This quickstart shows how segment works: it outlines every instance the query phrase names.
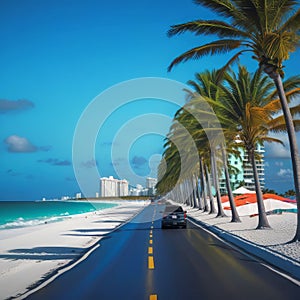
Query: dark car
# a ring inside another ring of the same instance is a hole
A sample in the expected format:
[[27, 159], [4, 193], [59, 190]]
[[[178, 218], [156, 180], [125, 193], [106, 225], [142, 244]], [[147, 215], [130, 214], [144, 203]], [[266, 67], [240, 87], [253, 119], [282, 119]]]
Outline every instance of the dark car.
[[161, 227], [162, 229], [176, 227], [186, 228], [186, 222], [187, 224], [186, 217], [186, 213], [181, 206], [171, 205], [167, 205], [164, 211], [163, 216], [161, 223]]

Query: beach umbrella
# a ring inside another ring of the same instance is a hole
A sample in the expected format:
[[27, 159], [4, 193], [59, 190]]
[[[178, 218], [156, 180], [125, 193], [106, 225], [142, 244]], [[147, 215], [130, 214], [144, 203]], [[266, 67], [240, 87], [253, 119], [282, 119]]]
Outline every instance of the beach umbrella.
[[231, 193], [236, 194], [255, 194], [255, 191], [248, 190], [248, 189], [244, 187], [240, 187], [238, 188]]

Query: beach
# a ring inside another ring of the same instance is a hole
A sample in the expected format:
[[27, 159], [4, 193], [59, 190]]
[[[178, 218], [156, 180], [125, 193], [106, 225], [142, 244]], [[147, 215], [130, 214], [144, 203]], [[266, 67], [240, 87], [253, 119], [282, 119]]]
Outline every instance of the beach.
[[62, 221], [34, 226], [4, 230], [0, 230], [0, 287], [0, 299], [5, 299], [22, 295], [27, 291], [37, 286], [40, 281], [50, 276], [56, 270], [75, 263], [92, 247], [108, 233], [129, 220], [148, 204], [148, 201], [123, 201], [114, 203], [120, 204], [112, 208], [71, 216]]
[[[98, 241], [102, 239], [110, 232], [129, 220], [146, 206], [150, 201], [123, 201], [119, 206], [98, 211], [69, 217], [63, 221], [35, 226], [0, 231], [0, 284], [1, 288], [0, 299], [5, 299], [18, 296], [20, 298], [29, 291], [38, 286], [40, 282], [53, 277], [58, 269], [62, 271], [72, 267], [87, 257], [94, 247], [98, 247]], [[300, 271], [300, 243], [287, 243], [293, 238], [296, 228], [297, 214], [289, 212], [267, 216], [272, 229], [256, 230], [258, 220], [256, 216], [242, 215], [240, 223], [231, 223], [230, 211], [226, 210], [227, 217], [217, 218], [215, 214], [210, 214], [188, 206], [184, 206], [191, 221], [196, 222], [208, 230], [233, 244], [242, 247], [248, 245], [243, 249], [259, 257], [261, 252], [253, 253], [251, 246], [264, 251], [273, 263], [273, 257], [279, 254], [281, 259], [291, 262], [296, 271]], [[282, 266], [289, 272], [290, 265]]]
[[293, 238], [296, 232], [297, 214], [288, 212], [280, 214], [276, 214], [267, 216], [271, 229], [256, 229], [258, 222], [258, 217], [242, 216], [240, 217], [241, 221], [240, 223], [231, 222], [231, 218], [228, 213], [227, 217], [216, 218], [215, 214], [210, 214], [202, 212], [197, 209], [193, 209], [186, 207], [189, 215], [197, 220], [199, 220], [209, 227], [213, 227], [231, 234], [233, 236], [239, 237], [255, 244], [261, 247], [272, 250], [286, 256], [290, 259], [294, 260], [300, 263], [300, 242], [289, 243]]

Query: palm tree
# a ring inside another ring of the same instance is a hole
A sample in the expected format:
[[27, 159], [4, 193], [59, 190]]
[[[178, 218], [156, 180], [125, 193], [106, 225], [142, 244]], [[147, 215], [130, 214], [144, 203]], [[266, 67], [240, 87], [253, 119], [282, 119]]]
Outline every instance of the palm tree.
[[175, 64], [192, 59], [198, 59], [204, 56], [230, 52], [234, 50], [238, 50], [223, 68], [225, 69], [233, 62], [237, 60], [241, 54], [252, 51], [254, 59], [258, 61], [260, 68], [266, 72], [275, 83], [283, 112], [288, 134], [293, 168], [294, 180], [298, 210], [297, 215], [297, 229], [293, 241], [300, 241], [300, 160], [292, 116], [289, 109], [281, 78], [284, 74], [283, 69], [283, 62], [288, 59], [291, 52], [294, 52], [299, 45], [300, 37], [299, 33], [300, 29], [300, 9], [295, 10], [297, 2], [292, 0], [274, 0], [270, 1], [260, 0], [195, 0], [196, 3], [213, 10], [222, 18], [227, 18], [228, 22], [217, 20], [198, 20], [172, 26], [168, 33], [171, 36], [183, 33], [189, 31], [198, 35], [215, 35], [219, 38], [215, 41], [193, 48], [182, 54], [173, 60], [168, 69], [171, 70]]
[[[218, 101], [219, 97], [222, 97], [222, 90], [220, 87], [223, 82], [223, 73], [218, 70], [213, 70], [211, 71], [207, 70], [203, 72], [195, 74], [196, 81], [191, 80], [187, 83], [192, 86], [196, 92], [196, 95], [195, 93], [191, 95], [191, 106], [197, 107], [197, 102], [207, 99], [212, 99]], [[232, 222], [241, 222], [237, 212], [232, 192], [228, 170], [227, 163], [227, 153], [225, 149], [225, 145], [221, 145], [222, 158], [227, 190], [232, 214]], [[219, 188], [216, 188], [217, 193], [218, 207], [218, 216], [223, 216], [225, 215], [222, 209]], [[236, 132], [230, 132], [230, 136], [228, 136], [228, 130], [225, 135], [225, 139], [227, 136], [226, 144], [230, 143], [236, 134]], [[224, 128], [226, 125], [223, 118], [222, 130], [225, 134]], [[201, 95], [202, 97], [198, 98], [197, 94]], [[214, 184], [218, 186], [218, 181]], [[217, 169], [213, 172], [216, 173]], [[206, 130], [210, 130], [207, 127]], [[221, 117], [220, 115], [218, 121]], [[215, 113], [218, 111], [214, 111]], [[211, 158], [214, 159], [214, 157]]]
[[158, 167], [158, 182], [156, 185], [157, 190], [159, 194], [165, 194], [172, 190], [176, 184], [178, 180], [180, 171], [181, 163], [179, 153], [177, 148], [172, 141], [167, 139], [167, 142], [164, 144], [165, 150], [163, 154], [163, 158], [160, 163]]
[[286, 197], [291, 197], [295, 196], [295, 191], [291, 189], [287, 191], [284, 193], [285, 198]]
[[197, 96], [193, 98], [176, 114], [175, 119], [187, 128], [197, 146], [198, 151], [203, 148], [206, 149], [207, 153], [210, 153], [211, 164], [211, 169], [213, 174], [214, 184], [213, 184], [216, 190], [216, 195], [218, 208], [217, 217], [224, 217], [225, 215], [221, 202], [220, 191], [218, 186], [219, 182], [218, 177], [217, 166], [215, 161], [216, 157], [215, 149], [219, 143], [220, 137], [220, 132], [222, 135], [222, 129], [220, 125], [218, 120], [207, 103]]
[[164, 145], [163, 159], [158, 168], [158, 177], [159, 179], [156, 187], [159, 193], [168, 193], [178, 185], [183, 184], [185, 193], [185, 197], [189, 198], [192, 194], [193, 190], [188, 187], [187, 182], [190, 182], [191, 175], [195, 175], [198, 176], [199, 170], [197, 167], [198, 155], [198, 151], [191, 136], [186, 128], [189, 128], [187, 124], [178, 122], [175, 117], [172, 124], [169, 132], [166, 138], [166, 142]]
[[[280, 110], [280, 104], [278, 99], [273, 99], [277, 94], [273, 92], [274, 88], [272, 83], [267, 76], [262, 76], [261, 70], [256, 71], [253, 75], [249, 74], [245, 67], [239, 66], [239, 71], [237, 75], [232, 72], [225, 75], [227, 84], [222, 87], [225, 96], [219, 100], [222, 103], [219, 108], [223, 112], [222, 115], [231, 120], [237, 127], [237, 132], [247, 151], [248, 155], [253, 171], [256, 190], [258, 210], [259, 214], [259, 222], [257, 228], [268, 228], [269, 226], [266, 216], [256, 165], [256, 160], [255, 149], [257, 144], [261, 144], [265, 141], [274, 142], [281, 142], [278, 140], [267, 135], [268, 133], [275, 130], [277, 131], [287, 129], [283, 126], [281, 115], [274, 119], [274, 115]], [[291, 90], [289, 94], [297, 94], [298, 90], [292, 88], [299, 83], [299, 79], [293, 79], [287, 80], [286, 88]]]

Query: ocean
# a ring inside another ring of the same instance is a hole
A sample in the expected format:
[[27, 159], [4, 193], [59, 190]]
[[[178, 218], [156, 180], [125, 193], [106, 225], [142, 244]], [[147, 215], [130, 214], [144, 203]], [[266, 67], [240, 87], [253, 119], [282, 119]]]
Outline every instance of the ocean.
[[0, 230], [24, 227], [47, 223], [60, 221], [70, 216], [114, 207], [119, 204], [108, 203], [77, 201], [63, 201], [59, 200], [57, 201], [0, 201]]

